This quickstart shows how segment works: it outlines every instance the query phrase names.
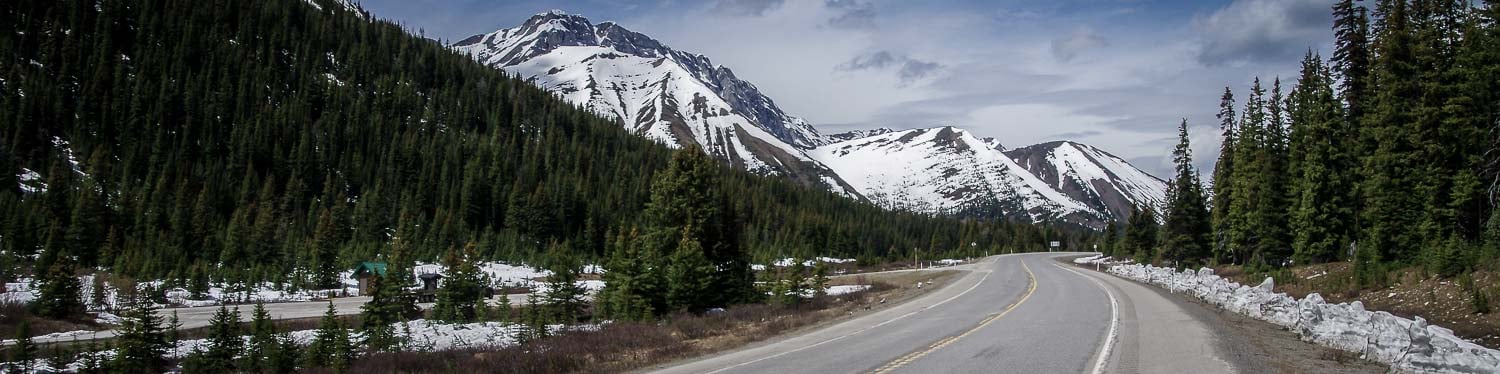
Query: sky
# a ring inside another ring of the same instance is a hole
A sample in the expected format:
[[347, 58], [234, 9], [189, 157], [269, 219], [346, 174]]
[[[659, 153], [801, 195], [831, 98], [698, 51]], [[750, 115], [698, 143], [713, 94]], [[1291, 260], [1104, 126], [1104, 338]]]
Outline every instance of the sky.
[[519, 25], [533, 14], [555, 9], [585, 16], [595, 22], [611, 21], [654, 38], [675, 49], [702, 54], [755, 85], [787, 113], [804, 118], [826, 134], [877, 127], [900, 129], [953, 125], [1013, 148], [1055, 140], [1071, 140], [1102, 148], [1166, 180], [1172, 175], [1171, 154], [1179, 121], [1188, 120], [1195, 162], [1207, 178], [1218, 153], [1217, 103], [1226, 85], [1242, 100], [1256, 76], [1269, 83], [1280, 76], [1288, 92], [1295, 81], [1301, 56], [1309, 50], [1329, 56], [1332, 38], [1330, 9], [1334, 0], [990, 0], [915, 1], [903, 0], [555, 0], [360, 0], [361, 6], [377, 16], [446, 42]]

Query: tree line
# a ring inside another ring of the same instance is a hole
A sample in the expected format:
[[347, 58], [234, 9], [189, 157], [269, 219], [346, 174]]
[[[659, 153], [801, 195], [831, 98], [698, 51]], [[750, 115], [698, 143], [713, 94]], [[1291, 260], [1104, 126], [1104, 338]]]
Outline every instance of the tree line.
[[[669, 166], [671, 149], [628, 133], [617, 122], [601, 118], [503, 72], [483, 66], [390, 22], [378, 20], [331, 3], [318, 8], [293, 0], [21, 0], [0, 4], [0, 98], [0, 205], [0, 270], [5, 276], [102, 268], [122, 276], [189, 282], [272, 282], [290, 287], [324, 288], [335, 285], [338, 272], [357, 262], [377, 258], [398, 235], [412, 260], [435, 261], [444, 253], [469, 246], [482, 258], [543, 263], [554, 253], [602, 261], [621, 236], [631, 236], [641, 220], [650, 220], [651, 179]], [[751, 259], [835, 254], [870, 261], [909, 258], [914, 251], [951, 256], [1043, 249], [1047, 240], [1086, 243], [1089, 233], [1067, 227], [893, 212], [774, 176], [759, 176], [718, 164], [697, 173], [714, 176], [725, 202], [722, 220], [736, 222], [737, 232], [697, 226], [676, 233], [640, 235], [653, 244], [685, 235], [734, 235]]]
[[1256, 78], [1236, 113], [1236, 94], [1230, 87], [1223, 91], [1218, 117], [1222, 143], [1209, 190], [1204, 190], [1188, 154], [1185, 120], [1176, 152], [1177, 173], [1160, 237], [1136, 233], [1157, 228], [1132, 221], [1122, 233], [1105, 236], [1118, 243], [1115, 254], [1180, 265], [1241, 264], [1257, 269], [1353, 260], [1360, 286], [1380, 285], [1393, 267], [1420, 266], [1434, 274], [1453, 276], [1500, 257], [1500, 210], [1495, 210], [1500, 177], [1496, 150], [1500, 110], [1500, 9], [1491, 1], [1380, 0], [1371, 7], [1352, 0], [1342, 0], [1333, 5], [1335, 48], [1329, 60], [1310, 50], [1302, 60], [1299, 78], [1287, 91], [1279, 78], [1267, 84]]

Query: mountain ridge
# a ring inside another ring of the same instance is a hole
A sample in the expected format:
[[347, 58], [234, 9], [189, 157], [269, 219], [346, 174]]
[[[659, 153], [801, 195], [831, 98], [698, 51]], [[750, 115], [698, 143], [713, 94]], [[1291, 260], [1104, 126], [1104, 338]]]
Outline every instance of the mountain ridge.
[[824, 135], [806, 121], [786, 113], [752, 83], [738, 78], [729, 67], [713, 63], [707, 56], [673, 49], [659, 41], [613, 22], [591, 23], [586, 17], [557, 10], [535, 14], [517, 26], [465, 38], [448, 46], [486, 65], [510, 72], [589, 110], [616, 119], [633, 132], [671, 146], [697, 145], [728, 163], [763, 175], [780, 175], [891, 209], [928, 213], [997, 216], [1030, 221], [1063, 220], [1099, 226], [1100, 222], [1125, 219], [1132, 205], [1159, 207], [1164, 203], [1165, 183], [1119, 158], [1091, 146], [1064, 140], [1008, 150], [998, 138], [982, 138], [953, 126], [898, 130], [879, 128]]

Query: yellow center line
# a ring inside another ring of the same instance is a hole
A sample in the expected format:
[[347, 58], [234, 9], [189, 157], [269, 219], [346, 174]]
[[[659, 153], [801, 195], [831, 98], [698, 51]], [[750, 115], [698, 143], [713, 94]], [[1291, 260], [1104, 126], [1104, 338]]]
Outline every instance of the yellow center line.
[[1037, 287], [1036, 278], [1027, 265], [1022, 261], [1023, 270], [1027, 273], [1029, 285], [1027, 291], [1016, 301], [1010, 304], [1000, 312], [988, 317], [975, 326], [959, 334], [940, 339], [926, 347], [909, 353], [876, 368], [872, 373], [879, 374], [891, 372], [974, 333], [1004, 316], [1026, 301], [1033, 294]]

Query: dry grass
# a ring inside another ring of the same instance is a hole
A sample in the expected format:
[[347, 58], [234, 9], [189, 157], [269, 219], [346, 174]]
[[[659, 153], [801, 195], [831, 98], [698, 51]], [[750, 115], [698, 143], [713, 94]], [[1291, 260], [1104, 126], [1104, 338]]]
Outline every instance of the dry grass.
[[0, 303], [0, 339], [14, 339], [21, 321], [30, 321], [30, 334], [34, 336], [60, 332], [83, 330], [97, 330], [102, 327], [84, 318], [59, 320], [43, 318], [32, 314], [27, 305], [14, 303]]
[[[935, 289], [956, 277], [959, 271], [936, 271], [870, 275], [841, 278], [831, 284], [869, 284], [871, 288], [862, 292], [813, 299], [794, 307], [757, 304], [735, 306], [722, 312], [701, 314], [681, 313], [673, 315], [660, 323], [610, 323], [595, 331], [573, 331], [521, 345], [498, 349], [453, 351], [424, 353], [379, 353], [358, 360], [350, 372], [455, 373], [491, 372], [498, 373], [600, 373], [623, 372], [731, 349], [786, 333], [813, 328], [909, 299]], [[919, 289], [914, 287], [919, 281], [925, 285]]]

